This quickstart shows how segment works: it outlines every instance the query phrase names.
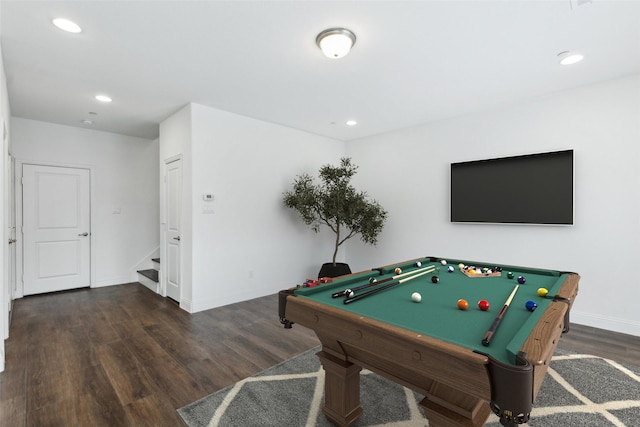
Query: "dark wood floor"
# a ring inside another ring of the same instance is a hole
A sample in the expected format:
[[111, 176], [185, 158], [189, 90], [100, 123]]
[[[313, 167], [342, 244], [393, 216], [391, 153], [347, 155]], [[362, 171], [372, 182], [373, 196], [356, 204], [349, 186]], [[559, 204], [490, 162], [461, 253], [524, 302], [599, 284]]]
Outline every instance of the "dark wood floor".
[[[176, 409], [317, 345], [318, 341], [311, 331], [299, 326], [284, 331], [277, 318], [277, 297], [272, 295], [191, 315], [181, 310], [172, 302], [153, 293], [143, 286], [138, 283], [28, 297], [16, 301], [9, 338], [6, 342], [6, 371], [0, 374], [0, 426], [183, 426]], [[561, 348], [595, 354], [622, 362], [637, 364], [640, 359], [640, 338], [574, 325], [571, 332], [560, 341]]]
[[6, 342], [6, 369], [0, 376], [0, 426], [183, 426], [176, 409], [315, 346], [319, 343], [311, 331], [302, 328], [284, 330], [277, 320], [277, 296], [270, 296], [191, 315], [178, 308], [176, 304], [155, 294], [138, 283], [16, 299], [9, 338]]

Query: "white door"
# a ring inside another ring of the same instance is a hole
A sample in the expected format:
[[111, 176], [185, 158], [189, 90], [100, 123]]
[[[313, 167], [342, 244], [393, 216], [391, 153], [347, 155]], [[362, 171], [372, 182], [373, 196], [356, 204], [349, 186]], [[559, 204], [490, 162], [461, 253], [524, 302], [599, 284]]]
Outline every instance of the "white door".
[[28, 295], [90, 286], [90, 171], [86, 169], [32, 165], [24, 164], [22, 178], [23, 198], [23, 267], [24, 295]]
[[166, 274], [167, 278], [166, 283], [166, 296], [180, 303], [181, 296], [180, 273], [181, 245], [180, 230], [181, 208], [181, 160], [179, 159], [166, 164], [166, 196], [167, 204], [166, 227], [167, 231], [166, 238], [166, 247], [167, 267]]

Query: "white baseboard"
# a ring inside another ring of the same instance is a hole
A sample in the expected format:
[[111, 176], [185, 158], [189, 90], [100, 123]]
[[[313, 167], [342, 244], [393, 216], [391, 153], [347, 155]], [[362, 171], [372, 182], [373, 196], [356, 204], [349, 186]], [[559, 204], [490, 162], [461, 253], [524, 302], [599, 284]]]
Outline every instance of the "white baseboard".
[[108, 286], [124, 284], [130, 283], [138, 281], [138, 275], [136, 272], [135, 276], [118, 277], [110, 279], [106, 279], [94, 282], [91, 286], [93, 288], [103, 287]]
[[192, 301], [182, 298], [180, 302], [180, 308], [190, 313], [194, 313]]
[[142, 284], [146, 287], [148, 288], [155, 293], [158, 293], [159, 284], [148, 278], [141, 275], [139, 275], [138, 282]]
[[571, 323], [574, 323], [597, 328], [636, 336], [640, 336], [640, 322], [629, 321], [629, 320], [596, 315], [588, 313], [572, 310], [570, 314], [570, 319]]

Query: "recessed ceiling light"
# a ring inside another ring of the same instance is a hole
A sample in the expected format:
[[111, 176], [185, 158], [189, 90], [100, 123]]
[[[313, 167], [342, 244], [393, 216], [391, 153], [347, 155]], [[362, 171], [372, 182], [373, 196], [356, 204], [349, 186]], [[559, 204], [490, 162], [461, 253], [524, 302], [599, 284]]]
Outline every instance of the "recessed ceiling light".
[[72, 33], [79, 33], [82, 31], [81, 27], [77, 24], [76, 23], [64, 18], [57, 18], [52, 21], [55, 26], [64, 31]]
[[353, 126], [357, 125], [357, 121], [355, 120], [349, 120], [344, 123], [348, 126]]
[[576, 52], [565, 51], [560, 53], [559, 52], [558, 56], [561, 65], [571, 65], [579, 62], [583, 60], [585, 56], [581, 54]]
[[107, 103], [112, 102], [112, 100], [109, 96], [100, 94], [95, 96], [95, 99], [101, 102]]

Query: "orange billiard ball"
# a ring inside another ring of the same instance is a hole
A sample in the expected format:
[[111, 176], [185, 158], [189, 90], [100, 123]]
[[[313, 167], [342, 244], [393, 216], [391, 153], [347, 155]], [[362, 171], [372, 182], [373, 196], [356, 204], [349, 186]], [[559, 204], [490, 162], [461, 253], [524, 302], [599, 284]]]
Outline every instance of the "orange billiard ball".
[[459, 299], [457, 302], [457, 307], [461, 310], [467, 310], [469, 306], [468, 302], [467, 301], [463, 299]]
[[395, 274], [397, 275], [401, 273], [402, 272], [401, 267], [400, 269], [399, 267], [395, 269]]

